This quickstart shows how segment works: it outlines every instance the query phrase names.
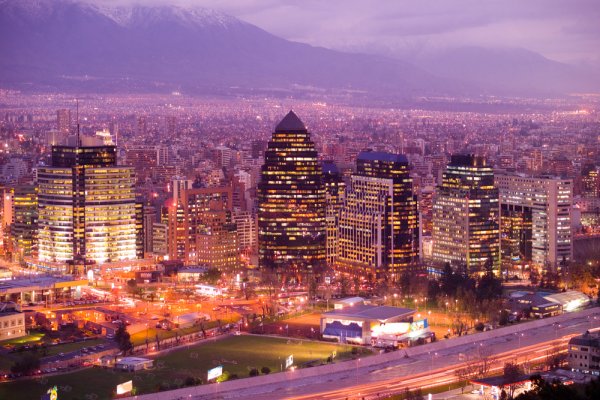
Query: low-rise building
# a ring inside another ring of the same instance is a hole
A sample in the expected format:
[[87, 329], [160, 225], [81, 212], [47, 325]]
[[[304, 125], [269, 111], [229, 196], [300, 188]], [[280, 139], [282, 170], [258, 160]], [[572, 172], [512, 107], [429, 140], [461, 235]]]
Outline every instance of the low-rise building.
[[568, 358], [569, 366], [573, 371], [587, 373], [585, 374], [600, 375], [600, 331], [593, 332], [587, 331], [584, 334], [573, 338], [569, 341], [568, 352]]
[[400, 343], [423, 338], [430, 335], [427, 320], [413, 322], [413, 318], [415, 311], [411, 309], [387, 306], [367, 305], [361, 303], [326, 312], [321, 315], [321, 333], [325, 339], [335, 339], [343, 343], [350, 343], [384, 345], [392, 345], [396, 346]]
[[0, 341], [21, 337], [26, 335], [25, 322], [25, 317], [16, 304], [12, 303], [0, 303]]
[[119, 370], [128, 371], [130, 372], [153, 368], [153, 360], [151, 359], [136, 357], [125, 357], [118, 360], [115, 364], [115, 368]]

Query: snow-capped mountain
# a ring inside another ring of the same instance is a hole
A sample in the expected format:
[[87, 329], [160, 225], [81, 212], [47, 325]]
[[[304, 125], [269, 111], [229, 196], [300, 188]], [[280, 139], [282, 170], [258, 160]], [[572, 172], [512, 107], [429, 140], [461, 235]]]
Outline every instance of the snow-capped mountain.
[[345, 53], [284, 40], [248, 23], [217, 11], [197, 7], [151, 6], [140, 5], [111, 7], [98, 5], [89, 0], [0, 0], [0, 87], [40, 90], [126, 91], [131, 90], [171, 91], [175, 89], [199, 92], [226, 90], [231, 87], [253, 90], [276, 90], [280, 93], [298, 89], [347, 91], [353, 93], [377, 93], [402, 98], [432, 94], [496, 93], [541, 94], [585, 89], [592, 80], [580, 74], [571, 67], [538, 57], [524, 57], [523, 53], [481, 54], [462, 54], [459, 49], [428, 60], [415, 60], [418, 65], [398, 59], [374, 55]]
[[407, 63], [382, 57], [343, 53], [284, 40], [228, 15], [208, 9], [162, 6], [102, 7], [95, 4], [70, 0], [0, 0], [0, 86], [67, 88], [82, 90], [128, 90], [134, 88], [156, 90], [219, 88], [234, 86], [252, 89], [288, 89], [300, 87], [394, 92], [404, 95], [430, 92], [434, 86], [443, 87], [442, 81]]

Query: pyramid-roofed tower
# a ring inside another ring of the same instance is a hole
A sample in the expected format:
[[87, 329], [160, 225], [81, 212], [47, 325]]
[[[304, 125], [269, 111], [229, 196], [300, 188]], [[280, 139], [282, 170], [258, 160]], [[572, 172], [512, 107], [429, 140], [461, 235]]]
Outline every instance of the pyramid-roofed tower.
[[322, 170], [316, 149], [305, 126], [294, 112], [290, 111], [276, 127], [265, 153], [265, 161], [262, 167], [258, 191], [259, 265], [264, 268], [276, 269], [289, 277], [296, 274], [301, 275], [310, 271], [319, 264], [325, 262], [325, 193], [322, 180]]
[[275, 129], [276, 132], [289, 132], [302, 131], [306, 131], [307, 129], [303, 122], [299, 118], [291, 109], [288, 114], [282, 119]]

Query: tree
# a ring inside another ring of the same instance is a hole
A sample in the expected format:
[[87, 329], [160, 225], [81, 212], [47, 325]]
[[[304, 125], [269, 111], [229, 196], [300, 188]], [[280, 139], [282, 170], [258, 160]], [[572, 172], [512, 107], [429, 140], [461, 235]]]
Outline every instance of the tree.
[[519, 388], [521, 385], [520, 381], [524, 373], [523, 368], [515, 363], [508, 362], [510, 363], [505, 363], [503, 370], [503, 376], [502, 385], [504, 390], [506, 390], [507, 399], [511, 400], [514, 398], [514, 394], [517, 388]]
[[264, 366], [264, 367], [260, 368], [262, 369], [260, 370], [262, 374], [266, 375], [270, 374], [271, 371], [269, 367]]
[[119, 327], [115, 333], [115, 340], [117, 344], [119, 349], [123, 352], [123, 356], [124, 355], [133, 350], [133, 345], [130, 339], [130, 335], [127, 331], [127, 329], [124, 323], [120, 323]]
[[453, 321], [452, 326], [452, 328], [456, 335], [461, 336], [467, 332], [468, 326], [465, 320], [460, 317], [458, 317]]
[[400, 289], [403, 296], [410, 296], [410, 284], [411, 279], [410, 275], [408, 271], [404, 271], [400, 277], [398, 284]]
[[221, 277], [221, 270], [220, 272], [218, 268], [209, 268], [203, 275], [203, 279], [208, 283], [212, 285], [214, 285], [218, 282]]
[[344, 275], [342, 275], [339, 282], [340, 284], [340, 294], [342, 297], [346, 297], [348, 294], [350, 286], [350, 282], [348, 278]]
[[496, 277], [493, 273], [486, 273], [479, 281], [477, 285], [476, 295], [478, 300], [489, 299], [496, 299], [502, 297], [502, 283], [500, 279]]
[[40, 368], [40, 359], [38, 355], [31, 352], [27, 352], [18, 359], [11, 367], [11, 372], [26, 375]]
[[538, 373], [530, 378], [534, 388], [517, 396], [514, 400], [562, 400], [566, 399], [573, 400], [582, 400], [587, 399], [591, 400], [597, 397], [582, 397], [577, 391], [577, 390], [570, 386], [566, 386], [561, 382], [557, 380], [550, 382], [545, 381]]

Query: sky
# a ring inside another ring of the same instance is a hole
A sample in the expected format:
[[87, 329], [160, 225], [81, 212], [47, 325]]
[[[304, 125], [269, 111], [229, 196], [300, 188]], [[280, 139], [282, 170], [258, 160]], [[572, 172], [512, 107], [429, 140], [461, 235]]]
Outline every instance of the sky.
[[[425, 55], [438, 50], [461, 46], [476, 46], [500, 48], [519, 47], [534, 51], [554, 60], [575, 64], [600, 65], [600, 0], [145, 0], [142, 4], [160, 4], [193, 5], [220, 10], [286, 39], [347, 51], [369, 52], [401, 57]], [[115, 5], [138, 0], [88, 0], [99, 3]]]

